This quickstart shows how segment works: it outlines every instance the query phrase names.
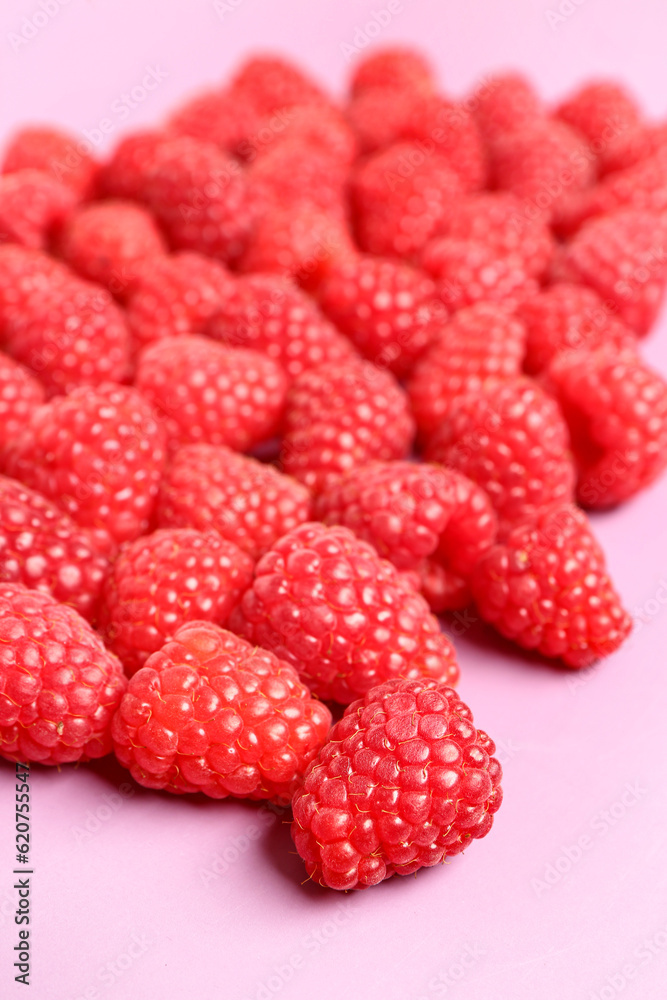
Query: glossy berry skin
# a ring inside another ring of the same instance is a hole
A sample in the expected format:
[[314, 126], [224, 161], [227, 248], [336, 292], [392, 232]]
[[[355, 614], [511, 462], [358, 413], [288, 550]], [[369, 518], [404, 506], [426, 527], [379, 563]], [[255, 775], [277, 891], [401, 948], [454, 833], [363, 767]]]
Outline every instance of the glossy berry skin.
[[303, 786], [294, 797], [292, 837], [310, 878], [318, 884], [337, 890], [369, 887], [395, 875], [407, 875], [442, 862], [464, 850], [473, 840], [487, 836], [502, 800], [501, 767], [495, 756], [495, 745], [485, 732], [473, 726], [472, 712], [449, 686], [430, 679], [392, 679], [371, 689], [360, 699], [348, 706], [342, 719], [334, 725], [327, 741], [306, 772]]
[[23, 428], [35, 409], [44, 402], [45, 395], [43, 386], [26, 368], [6, 355], [0, 353], [0, 471], [2, 471], [7, 457], [18, 434]]
[[378, 684], [393, 677], [426, 678], [455, 683], [459, 675], [454, 650], [422, 597], [407, 584], [392, 564], [380, 558], [373, 547], [355, 537], [347, 528], [311, 523], [302, 525], [280, 539], [256, 566], [254, 582], [230, 617], [229, 628], [291, 663], [316, 696], [346, 704]]
[[282, 442], [281, 467], [315, 492], [342, 474], [370, 460], [388, 460], [404, 458], [408, 453], [414, 433], [414, 424], [410, 413], [406, 395], [390, 374], [369, 363], [347, 364], [325, 366], [306, 372], [294, 381], [288, 393], [285, 417], [285, 435]]
[[420, 258], [421, 266], [435, 280], [437, 294], [448, 310], [454, 312], [482, 301], [512, 303], [522, 296], [538, 290], [538, 285], [528, 272], [520, 257], [497, 249], [485, 242], [458, 239], [453, 237], [436, 237], [426, 245]]
[[138, 357], [135, 384], [142, 394], [162, 414], [171, 447], [192, 443], [224, 444], [234, 450], [246, 451], [277, 434], [285, 401], [287, 378], [281, 367], [258, 352], [226, 347], [202, 336], [183, 335], [161, 339], [145, 348]]
[[115, 754], [140, 785], [177, 794], [200, 792], [218, 800], [230, 796], [289, 804], [307, 766], [325, 740], [332, 719], [325, 705], [313, 699], [293, 668], [264, 649], [259, 649], [210, 622], [197, 621], [182, 625], [171, 639], [149, 658], [145, 666], [132, 677], [112, 725]]
[[525, 328], [506, 305], [482, 301], [459, 311], [445, 325], [413, 369], [407, 388], [414, 417], [421, 436], [426, 439], [436, 432], [454, 404], [460, 397], [477, 392], [490, 382], [520, 375], [525, 344]]
[[425, 463], [391, 462], [374, 462], [354, 470], [322, 493], [316, 502], [315, 513], [324, 523], [344, 525], [373, 546], [382, 557], [392, 562], [398, 569], [417, 572], [421, 582], [421, 591], [434, 612], [465, 607], [470, 599], [467, 580], [477, 561], [496, 539], [497, 520], [489, 499], [481, 488], [454, 470]]
[[256, 559], [266, 552], [278, 539], [310, 517], [311, 499], [308, 489], [291, 477], [280, 473], [275, 468], [221, 446], [194, 444], [179, 449], [173, 457], [162, 479], [156, 513], [159, 526], [173, 528], [192, 528], [202, 531], [214, 531]]
[[586, 515], [572, 504], [553, 504], [534, 518], [517, 525], [508, 535], [504, 544], [497, 544], [482, 557], [472, 575], [472, 591], [480, 614], [506, 637], [547, 657], [561, 658], [568, 667], [582, 668], [613, 652], [630, 632], [632, 620], [622, 606], [608, 575], [603, 552], [591, 531]]
[[520, 519], [530, 516], [557, 500], [568, 501], [573, 497], [575, 470], [569, 451], [568, 429], [556, 403], [532, 379], [516, 378], [487, 387], [477, 395], [464, 396], [453, 406], [447, 419], [426, 447], [426, 459], [455, 468], [486, 490], [499, 518], [501, 530], [505, 531]]
[[667, 384], [662, 376], [644, 363], [634, 349], [619, 350], [611, 346], [594, 351], [565, 352], [557, 357], [547, 371], [546, 385], [554, 394], [569, 425], [573, 451], [578, 471], [577, 498], [583, 506], [594, 509], [611, 507], [626, 500], [652, 483], [667, 465]]
[[111, 751], [111, 721], [127, 685], [120, 662], [103, 644], [100, 638], [74, 609], [59, 603], [50, 595], [28, 589], [17, 583], [0, 583], [0, 757], [16, 762], [27, 761], [50, 765], [86, 761], [104, 756]]
[[143, 666], [148, 657], [173, 637], [180, 626], [191, 620], [203, 620], [222, 625], [252, 580], [253, 560], [236, 546], [212, 531], [206, 533], [184, 528], [159, 530], [125, 545], [116, 560], [106, 581], [99, 629], [107, 645], [120, 658], [126, 673], [130, 676]]
[[[274, 143], [259, 155], [247, 169], [247, 179], [252, 198], [260, 205], [263, 217], [295, 207], [305, 202], [316, 208], [333, 216], [344, 216], [345, 188], [348, 166], [346, 159], [339, 160], [335, 152], [298, 136], [291, 137], [289, 130], [282, 142]], [[308, 108], [318, 121], [321, 117], [319, 107]]]
[[541, 101], [528, 79], [520, 74], [512, 73], [493, 75], [485, 85], [480, 86], [471, 93], [469, 99], [476, 122], [484, 138], [492, 144], [506, 134], [521, 130], [534, 124], [544, 117], [544, 109]]
[[17, 441], [8, 464], [8, 473], [54, 502], [82, 527], [93, 529], [99, 545], [111, 553], [117, 545], [145, 533], [149, 525], [166, 457], [166, 436], [146, 400], [133, 388], [107, 383], [97, 388], [83, 387], [58, 397], [37, 409]]
[[68, 134], [59, 130], [46, 127], [28, 127], [16, 131], [5, 151], [2, 172], [6, 174], [13, 173], [26, 168], [33, 168], [48, 173], [54, 178], [72, 189], [79, 198], [88, 198], [94, 193], [99, 166], [89, 154], [81, 148], [81, 142], [78, 136]]
[[73, 210], [77, 202], [75, 193], [51, 175], [42, 171], [27, 168], [11, 174], [0, 176], [0, 242], [16, 243], [36, 249], [48, 249], [51, 240], [63, 222]]
[[97, 549], [89, 533], [77, 525], [53, 503], [17, 481], [0, 475], [0, 581], [8, 583], [19, 583], [29, 588], [50, 594], [59, 602], [70, 606], [90, 622], [95, 618], [104, 580], [108, 567], [108, 561]]

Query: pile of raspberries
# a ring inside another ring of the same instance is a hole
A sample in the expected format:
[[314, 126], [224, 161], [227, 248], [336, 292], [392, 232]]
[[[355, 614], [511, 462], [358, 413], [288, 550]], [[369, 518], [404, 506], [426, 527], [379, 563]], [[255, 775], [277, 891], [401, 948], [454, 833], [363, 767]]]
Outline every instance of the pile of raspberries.
[[102, 163], [88, 144], [52, 128], [24, 128], [5, 147], [0, 189], [0, 753], [8, 761], [58, 765], [114, 754], [140, 785], [169, 792], [265, 800], [293, 811], [292, 836], [311, 880], [338, 890], [363, 887], [443, 861], [489, 832], [502, 795], [494, 743], [453, 690], [460, 673], [454, 648], [435, 616], [475, 606], [481, 619], [523, 648], [578, 670], [617, 650], [631, 628], [585, 512], [618, 506], [654, 481], [667, 463], [667, 383], [641, 358], [640, 341], [653, 327], [667, 282], [667, 124], [648, 123], [625, 88], [606, 80], [585, 85], [556, 108], [548, 108], [521, 74], [488, 77], [462, 102], [443, 96], [425, 59], [414, 51], [397, 48], [376, 51], [357, 63], [341, 106], [289, 62], [265, 56], [248, 59], [227, 86], [191, 98], [159, 129], [129, 134]]

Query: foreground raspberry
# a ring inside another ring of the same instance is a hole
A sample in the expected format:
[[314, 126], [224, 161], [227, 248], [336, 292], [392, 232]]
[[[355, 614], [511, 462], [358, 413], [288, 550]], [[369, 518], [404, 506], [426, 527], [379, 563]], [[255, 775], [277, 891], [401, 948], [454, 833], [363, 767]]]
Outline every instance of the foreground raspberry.
[[141, 785], [174, 793], [200, 792], [217, 799], [233, 796], [254, 799], [268, 799], [282, 805], [289, 804], [307, 766], [325, 740], [332, 718], [328, 709], [310, 695], [291, 666], [209, 622], [196, 621], [179, 627], [172, 639], [150, 657], [145, 666], [133, 676], [113, 722], [114, 749], [119, 760]]
[[485, 241], [464, 240], [451, 237], [437, 237], [426, 245], [421, 256], [421, 265], [435, 281], [437, 294], [450, 311], [454, 312], [482, 301], [504, 302], [511, 304], [519, 298], [538, 290], [537, 284], [526, 269], [525, 264], [517, 254], [509, 254]]
[[31, 169], [26, 169], [0, 177], [0, 243], [13, 242], [37, 249], [47, 249], [62, 223], [72, 211], [76, 203], [76, 196], [72, 190], [45, 172]]
[[432, 680], [395, 680], [374, 687], [365, 697], [351, 704], [306, 772], [303, 788], [294, 796], [292, 835], [310, 878], [321, 885], [340, 890], [372, 886], [396, 874], [407, 875], [439, 863], [464, 850], [475, 839], [483, 838], [491, 829], [493, 816], [502, 803], [501, 766], [493, 755], [496, 746], [484, 731], [474, 728], [471, 711], [450, 687]]
[[73, 608], [60, 604], [50, 595], [27, 589], [19, 584], [0, 583], [0, 756], [13, 761], [27, 761], [53, 765], [102, 757], [111, 751], [111, 719], [127, 686], [119, 660], [104, 647], [100, 638]]
[[172, 638], [179, 627], [191, 620], [207, 620], [222, 626], [252, 579], [253, 560], [236, 546], [213, 532], [204, 533], [191, 529], [165, 529], [127, 544], [118, 556], [106, 581], [100, 628], [107, 644], [120, 659], [128, 675], [135, 673], [151, 654]]
[[317, 696], [346, 704], [390, 677], [427, 678], [453, 683], [459, 678], [454, 649], [442, 632], [423, 598], [409, 587], [390, 563], [380, 558], [375, 550], [345, 528], [307, 522], [279, 540], [256, 566], [255, 580], [229, 619], [231, 629], [293, 664]]
[[214, 531], [257, 560], [282, 536], [310, 518], [310, 493], [300, 482], [278, 472], [275, 468], [221, 446], [196, 444], [183, 447], [176, 452], [162, 479], [157, 508], [157, 518], [161, 527], [180, 528], [194, 528], [200, 531]]
[[531, 83], [522, 75], [514, 73], [507, 73], [491, 77], [475, 89], [469, 98], [478, 127], [488, 142], [493, 143], [505, 134], [521, 130], [538, 122], [544, 115], [543, 106]]
[[472, 592], [481, 615], [504, 635], [525, 648], [535, 650], [548, 657], [561, 658], [570, 668], [584, 667], [616, 650], [631, 630], [631, 619], [622, 606], [607, 573], [603, 552], [591, 531], [585, 514], [571, 504], [556, 504], [541, 512], [538, 516], [515, 527], [504, 543], [496, 545], [480, 560], [472, 576]]
[[2, 172], [8, 174], [27, 168], [33, 168], [43, 171], [74, 190], [79, 198], [89, 198], [94, 192], [99, 166], [89, 154], [90, 144], [76, 136], [46, 127], [27, 127], [16, 132], [5, 152]]
[[44, 389], [40, 383], [26, 368], [0, 352], [0, 471], [3, 470], [8, 455], [18, 434], [23, 428], [33, 412], [44, 400]]
[[555, 112], [555, 116], [582, 134], [588, 141], [600, 160], [604, 165], [606, 152], [614, 138], [624, 135], [640, 123], [640, 111], [634, 99], [624, 87], [612, 81], [600, 80], [587, 83], [559, 105]]
[[326, 524], [342, 524], [371, 545], [399, 569], [415, 571], [419, 576], [423, 594], [434, 612], [465, 607], [470, 599], [467, 580], [477, 561], [495, 540], [497, 521], [489, 500], [483, 490], [465, 477], [452, 470], [424, 463], [391, 462], [363, 465], [332, 485], [319, 496], [315, 511]]

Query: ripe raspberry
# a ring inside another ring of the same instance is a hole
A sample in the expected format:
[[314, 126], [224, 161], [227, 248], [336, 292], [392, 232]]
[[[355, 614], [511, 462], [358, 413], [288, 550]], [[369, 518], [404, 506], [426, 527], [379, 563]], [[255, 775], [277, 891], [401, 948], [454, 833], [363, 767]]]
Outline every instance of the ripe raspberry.
[[236, 546], [212, 531], [205, 533], [190, 529], [165, 529], [137, 539], [123, 547], [106, 581], [100, 627], [106, 643], [120, 659], [129, 677], [142, 667], [149, 656], [171, 639], [182, 625], [192, 620], [207, 620], [222, 626], [252, 580], [254, 561]]
[[606, 152], [611, 142], [618, 136], [639, 125], [640, 121], [640, 110], [634, 98], [619, 84], [613, 81], [600, 80], [587, 83], [559, 105], [555, 112], [555, 117], [564, 122], [584, 136], [600, 160], [604, 162]]
[[422, 267], [435, 279], [437, 293], [444, 304], [453, 312], [483, 301], [514, 303], [520, 297], [539, 289], [534, 278], [530, 277], [523, 263], [519, 257], [494, 248], [487, 243], [457, 239], [450, 237], [437, 237], [427, 244], [421, 256]]
[[593, 352], [571, 351], [560, 354], [548, 369], [547, 385], [553, 392], [569, 425], [573, 449], [579, 473], [577, 495], [582, 505], [595, 509], [612, 506], [625, 500], [654, 481], [667, 464], [667, 385], [662, 377], [643, 363], [633, 349], [620, 351], [614, 345]]
[[102, 285], [118, 298], [126, 299], [137, 280], [137, 268], [148, 259], [158, 257], [166, 253], [166, 246], [153, 218], [144, 208], [131, 202], [116, 200], [109, 200], [83, 206], [72, 214], [65, 227], [60, 242], [60, 253], [71, 268], [83, 277]]
[[640, 335], [649, 331], [655, 320], [663, 298], [667, 279], [667, 259], [664, 248], [667, 231], [665, 224], [656, 218], [653, 213], [626, 209], [591, 220], [580, 230], [566, 249], [563, 262], [566, 277], [592, 287], [616, 311], [619, 318]]
[[373, 459], [388, 460], [404, 458], [409, 451], [414, 432], [414, 426], [405, 394], [390, 374], [367, 363], [349, 363], [335, 366], [329, 365], [307, 371], [295, 380], [288, 393], [285, 419], [286, 433], [283, 440], [282, 465], [285, 470], [316, 492], [344, 473]]
[[260, 113], [253, 109], [248, 102], [224, 90], [210, 90], [196, 95], [188, 100], [175, 111], [170, 118], [167, 126], [169, 133], [178, 136], [185, 136], [216, 145], [223, 151], [237, 155], [252, 132], [258, 128], [262, 119]]
[[176, 793], [201, 792], [213, 798], [235, 797], [270, 800], [288, 806], [307, 766], [325, 740], [332, 719], [328, 708], [312, 698], [292, 667], [265, 650], [258, 649], [212, 623], [200, 621], [184, 624], [130, 681], [112, 725], [115, 754], [141, 785]]
[[72, 189], [61, 183], [45, 172], [32, 169], [25, 169], [11, 174], [0, 176], [0, 242], [18, 243], [35, 249], [47, 249], [54, 235], [76, 204], [76, 197]]
[[506, 73], [482, 80], [473, 91], [466, 102], [471, 106], [477, 124], [486, 141], [492, 144], [506, 134], [534, 125], [544, 117], [544, 108], [532, 85], [524, 76], [514, 73]]
[[143, 131], [129, 134], [116, 146], [110, 158], [101, 168], [98, 183], [100, 193], [108, 198], [143, 200], [145, 194], [147, 181], [155, 159], [159, 150], [171, 137], [167, 132]]
[[183, 335], [161, 339], [145, 348], [138, 358], [135, 385], [163, 416], [170, 446], [198, 442], [226, 445], [237, 451], [249, 450], [277, 434], [285, 402], [288, 379], [278, 364], [254, 351], [230, 348], [199, 335]]
[[517, 306], [516, 315], [524, 324], [526, 331], [526, 353], [523, 366], [527, 373], [532, 375], [542, 372], [561, 351], [572, 349], [594, 350], [605, 345], [619, 349], [635, 344], [635, 338], [631, 330], [616, 318], [596, 292], [585, 286], [563, 282], [552, 285], [536, 295], [529, 296]]
[[376, 49], [356, 63], [350, 79], [350, 92], [355, 96], [366, 90], [379, 87], [396, 88], [415, 93], [435, 90], [435, 78], [432, 68], [422, 54], [408, 47], [393, 46]]
[[229, 618], [230, 629], [290, 662], [317, 696], [347, 704], [376, 685], [393, 677], [427, 678], [454, 684], [459, 676], [454, 649], [420, 594], [407, 585], [393, 565], [379, 557], [375, 550], [343, 527], [327, 527], [318, 523], [305, 523], [280, 539], [255, 567], [255, 580]]
[[258, 55], [247, 60], [236, 73], [231, 82], [229, 92], [233, 99], [243, 101], [262, 114], [269, 115], [284, 108], [301, 105], [327, 103], [326, 97], [318, 86], [292, 64], [271, 55]]
[[133, 388], [106, 383], [95, 388], [83, 387], [74, 390], [67, 396], [59, 396], [37, 409], [13, 448], [8, 465], [8, 473], [54, 502], [80, 526], [95, 530], [95, 537], [104, 551], [113, 551], [113, 546], [147, 532], [165, 460], [165, 434], [145, 399]]
[[0, 340], [4, 341], [6, 333], [13, 323], [22, 319], [24, 312], [35, 312], [36, 304], [42, 296], [51, 294], [53, 287], [58, 283], [63, 284], [71, 280], [71, 272], [59, 262], [45, 253], [16, 244], [0, 244]]
[[302, 788], [294, 795], [292, 837], [310, 878], [321, 885], [340, 890], [372, 886], [394, 875], [407, 875], [445, 861], [488, 833], [502, 801], [501, 766], [493, 755], [496, 746], [484, 731], [474, 728], [471, 712], [452, 689], [433, 680], [392, 680], [377, 686], [347, 708], [342, 719], [334, 725], [325, 744], [307, 770]]
[[456, 313], [444, 327], [414, 368], [407, 389], [418, 430], [425, 439], [431, 436], [447, 418], [453, 404], [462, 396], [478, 393], [484, 386], [493, 381], [511, 378], [520, 374], [525, 345], [525, 328], [505, 305], [488, 302], [480, 302]]
[[297, 208], [305, 202], [307, 206], [345, 221], [345, 188], [348, 168], [346, 164], [337, 162], [327, 150], [296, 138], [272, 147], [250, 165], [247, 171], [247, 180], [253, 201], [261, 207], [265, 219], [274, 213]]
[[232, 347], [243, 347], [258, 351], [281, 365], [291, 379], [311, 368], [326, 364], [336, 364], [354, 358], [355, 352], [347, 339], [342, 337], [316, 306], [311, 297], [287, 279], [275, 274], [251, 274], [240, 277], [232, 284], [205, 328], [206, 335]]
[[44, 390], [42, 385], [28, 370], [8, 356], [0, 353], [0, 472], [4, 467], [6, 459], [17, 436], [31, 417], [32, 413], [44, 400]]
[[51, 595], [27, 589], [20, 584], [1, 583], [0, 591], [0, 756], [15, 762], [28, 761], [53, 765], [102, 757], [111, 751], [111, 720], [125, 690], [127, 683], [118, 659], [105, 648], [100, 638], [73, 608], [60, 604]]
[[407, 374], [446, 319], [443, 307], [435, 300], [435, 284], [422, 273], [397, 261], [367, 256], [358, 256], [331, 270], [319, 290], [320, 306], [329, 318], [351, 341], [364, 356], [399, 376]]
[[414, 258], [433, 235], [438, 232], [449, 209], [462, 194], [462, 186], [459, 178], [443, 156], [434, 152], [427, 155], [418, 144], [399, 143], [369, 157], [358, 165], [350, 177], [352, 206], [355, 212], [357, 237], [363, 251], [379, 255]]
[[29, 588], [51, 594], [59, 602], [72, 606], [83, 617], [90, 621], [95, 618], [102, 586], [108, 565], [107, 559], [98, 552], [86, 530], [79, 527], [53, 503], [17, 481], [0, 475], [0, 580], [4, 583], [19, 583]]
[[310, 494], [304, 486], [270, 466], [221, 446], [200, 444], [185, 446], [177, 451], [163, 477], [157, 506], [157, 520], [161, 527], [197, 529], [202, 532], [214, 531], [256, 559], [265, 553], [279, 538], [310, 518]]
[[495, 540], [497, 521], [489, 500], [483, 490], [455, 471], [424, 463], [392, 462], [373, 462], [352, 471], [324, 491], [317, 500], [315, 513], [325, 524], [342, 524], [374, 547], [382, 557], [389, 560], [400, 570], [416, 571], [420, 578], [422, 592], [434, 612], [465, 607], [470, 601], [467, 580], [476, 562]]
[[[286, 145], [302, 149], [306, 146], [310, 155], [317, 153], [328, 155], [330, 163], [347, 167], [357, 156], [357, 144], [353, 133], [341, 111], [332, 105], [322, 104], [309, 104], [283, 109], [277, 115], [261, 121], [258, 134], [248, 142], [249, 147], [244, 158], [250, 161], [271, 157], [272, 151]], [[308, 164], [301, 162], [300, 169], [307, 168]]]
[[502, 531], [506, 531], [518, 521], [534, 515], [552, 502], [570, 500], [573, 494], [575, 473], [569, 453], [568, 429], [556, 403], [531, 379], [516, 378], [484, 387], [478, 395], [464, 396], [452, 406], [447, 420], [433, 437], [426, 450], [426, 459], [458, 470], [486, 491], [498, 515]]
[[28, 168], [32, 168], [43, 171], [74, 190], [77, 196], [82, 199], [90, 197], [94, 194], [99, 166], [86, 150], [88, 143], [64, 132], [47, 127], [27, 127], [16, 132], [6, 151], [1, 171], [6, 174], [12, 173]]
[[667, 122], [658, 124], [641, 124], [622, 132], [611, 140], [599, 165], [601, 175], [605, 176], [613, 171], [624, 170], [667, 149]]
[[556, 503], [542, 511], [536, 518], [517, 525], [509, 534], [505, 543], [494, 546], [480, 560], [472, 576], [472, 590], [480, 614], [503, 634], [525, 648], [536, 650], [545, 656], [561, 658], [568, 667], [581, 668], [613, 652], [630, 632], [632, 619], [623, 609], [607, 573], [604, 555], [590, 528], [585, 514], [571, 504]]

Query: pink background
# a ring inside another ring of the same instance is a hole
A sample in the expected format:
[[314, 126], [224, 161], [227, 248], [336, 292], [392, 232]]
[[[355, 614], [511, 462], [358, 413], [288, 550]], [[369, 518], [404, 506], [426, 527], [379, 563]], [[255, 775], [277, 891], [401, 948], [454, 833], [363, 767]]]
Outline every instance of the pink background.
[[[445, 996], [471, 1000], [596, 1000], [665, 998], [667, 977], [667, 764], [664, 746], [667, 571], [666, 480], [618, 512], [594, 518], [615, 579], [636, 621], [636, 632], [621, 652], [596, 669], [577, 675], [529, 662], [473, 624], [457, 642], [462, 666], [461, 693], [496, 740], [505, 769], [506, 800], [491, 835], [449, 865], [357, 894], [338, 894], [299, 884], [304, 874], [281, 819], [250, 805], [177, 799], [132, 788], [114, 764], [33, 772], [33, 993], [13, 984], [13, 767], [0, 766], [0, 996], [55, 1000], [183, 997], [201, 1000], [372, 998], [415, 1000]], [[0, 17], [0, 137], [25, 120], [51, 120], [80, 132], [112, 118], [112, 143], [125, 131], [156, 121], [188, 88], [221, 80], [243, 55], [259, 46], [292, 54], [339, 92], [348, 67], [342, 48], [387, 2], [221, 0], [173, 0], [41, 0], [54, 13], [29, 42], [15, 48], [23, 17], [36, 15], [40, 0], [4, 0]], [[402, 0], [377, 42], [413, 41], [436, 61], [446, 90], [460, 94], [486, 72], [515, 65], [531, 73], [547, 98], [555, 98], [586, 77], [603, 72], [626, 80], [653, 116], [667, 113], [664, 0], [432, 0]], [[117, 110], [123, 94], [139, 84], [150, 67], [167, 76], [127, 114]], [[664, 322], [646, 344], [646, 357], [667, 373], [667, 333]], [[565, 16], [551, 25], [546, 14], [560, 7]]]

